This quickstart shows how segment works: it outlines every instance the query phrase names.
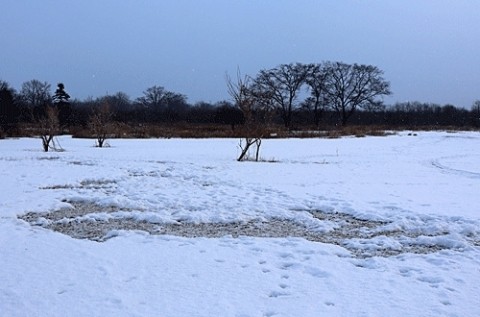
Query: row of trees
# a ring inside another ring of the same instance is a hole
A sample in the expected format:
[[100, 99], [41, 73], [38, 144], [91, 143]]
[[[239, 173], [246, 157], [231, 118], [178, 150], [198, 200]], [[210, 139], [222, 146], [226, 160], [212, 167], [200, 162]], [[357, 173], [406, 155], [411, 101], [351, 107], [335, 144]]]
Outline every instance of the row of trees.
[[[258, 161], [261, 142], [266, 133], [265, 127], [270, 123], [274, 113], [279, 113], [286, 128], [291, 129], [294, 116], [308, 118], [308, 114], [312, 114], [314, 124], [318, 127], [324, 115], [334, 119], [334, 125], [345, 126], [349, 120], [359, 124], [368, 124], [405, 126], [410, 125], [446, 125], [463, 126], [472, 125], [480, 128], [480, 101], [475, 102], [471, 112], [449, 105], [443, 106], [417, 103], [398, 103], [387, 110], [383, 103], [382, 97], [391, 94], [390, 85], [383, 77], [383, 72], [375, 66], [367, 65], [349, 64], [338, 62], [326, 62], [319, 64], [283, 64], [271, 69], [262, 70], [254, 77], [246, 76], [242, 77], [238, 70], [236, 80], [227, 77], [228, 90], [237, 108], [242, 111], [247, 128], [240, 146], [242, 150], [238, 160], [247, 158], [251, 147], [255, 148], [253, 158]], [[301, 98], [303, 86], [307, 93]]]
[[[313, 114], [315, 125], [319, 124], [322, 112], [326, 110], [332, 110], [336, 112], [340, 121], [341, 125], [346, 125], [348, 120], [357, 109], [374, 110], [383, 109], [382, 96], [391, 95], [390, 84], [383, 77], [383, 72], [375, 66], [367, 65], [349, 64], [338, 62], [326, 62], [318, 64], [283, 64], [271, 69], [261, 70], [257, 76], [252, 79], [249, 89], [253, 94], [262, 95], [262, 99], [268, 102], [270, 108], [279, 110], [285, 127], [291, 128], [293, 112], [300, 107], [310, 110]], [[309, 93], [304, 100], [298, 100], [303, 88]]]
[[[193, 105], [188, 103], [185, 95], [169, 91], [160, 86], [154, 86], [146, 89], [141, 97], [131, 101], [129, 96], [122, 92], [96, 98], [88, 98], [84, 100], [70, 100], [62, 95], [58, 95], [60, 87], [52, 95], [50, 83], [33, 80], [23, 83], [21, 90], [17, 91], [6, 82], [0, 80], [0, 124], [5, 131], [19, 123], [31, 123], [38, 122], [39, 117], [44, 116], [48, 106], [54, 105], [58, 108], [60, 125], [66, 127], [87, 125], [91, 114], [98, 109], [108, 105], [113, 121], [140, 123], [155, 123], [184, 121], [198, 123], [209, 123], [229, 120], [236, 124], [242, 122], [240, 111], [235, 111], [233, 104], [227, 101], [221, 101], [213, 104], [204, 102], [199, 102]], [[64, 84], [59, 84], [63, 93], [65, 89]]]
[[[358, 108], [376, 110], [383, 106], [378, 97], [391, 94], [389, 82], [385, 81], [383, 77], [383, 72], [374, 66], [368, 65], [349, 64], [338, 62], [326, 62], [318, 64], [283, 64], [271, 69], [263, 69], [254, 77], [242, 77], [238, 70], [236, 82], [227, 77], [228, 90], [235, 103], [236, 107], [242, 111], [247, 127], [244, 142], [240, 142], [241, 153], [238, 160], [242, 160], [246, 158], [251, 147], [255, 146], [255, 160], [258, 160], [261, 141], [265, 133], [263, 128], [271, 122], [272, 114], [278, 112], [286, 129], [291, 129], [294, 111], [300, 107], [312, 111], [315, 125], [319, 125], [321, 114], [328, 109], [335, 111], [342, 126], [346, 125], [347, 121]], [[303, 101], [298, 100], [304, 86], [309, 93]]]
[[[235, 81], [227, 76], [227, 88], [232, 100], [213, 103], [199, 102], [195, 104], [189, 104], [185, 95], [169, 91], [158, 85], [145, 90], [141, 97], [131, 100], [129, 96], [122, 92], [97, 98], [89, 98], [85, 100], [71, 100], [63, 84], [58, 84], [53, 94], [50, 83], [33, 80], [24, 83], [18, 92], [6, 82], [0, 80], [0, 133], [19, 134], [17, 127], [24, 123], [39, 127], [42, 131], [50, 130], [45, 140], [47, 148], [52, 135], [69, 132], [72, 127], [88, 127], [94, 136], [103, 135], [107, 138], [112, 122], [120, 122], [131, 125], [155, 124], [169, 122], [228, 124], [233, 130], [238, 125], [242, 125], [242, 134], [250, 136], [242, 142], [242, 149], [248, 148], [250, 144], [260, 145], [266, 127], [273, 125], [282, 125], [288, 130], [306, 127], [344, 126], [348, 123], [405, 127], [441, 125], [480, 127], [480, 101], [475, 102], [470, 111], [450, 105], [440, 105], [414, 102], [400, 103], [387, 107], [383, 103], [383, 97], [391, 94], [390, 85], [383, 77], [383, 72], [375, 66], [332, 62], [313, 64], [290, 63], [259, 71], [255, 76], [241, 76], [239, 72]], [[104, 142], [99, 139], [97, 144], [101, 147]]]

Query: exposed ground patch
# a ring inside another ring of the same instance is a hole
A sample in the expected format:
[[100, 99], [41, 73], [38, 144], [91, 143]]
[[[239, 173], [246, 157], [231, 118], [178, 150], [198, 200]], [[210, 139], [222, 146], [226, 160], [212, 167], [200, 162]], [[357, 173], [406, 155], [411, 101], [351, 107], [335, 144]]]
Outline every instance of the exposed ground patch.
[[[334, 224], [334, 229], [324, 232], [311, 230], [301, 223], [291, 220], [274, 218], [266, 220], [252, 220], [247, 222], [205, 223], [178, 222], [174, 223], [154, 223], [136, 219], [132, 210], [111, 206], [105, 207], [89, 202], [69, 202], [73, 207], [42, 213], [26, 213], [19, 218], [35, 226], [39, 226], [80, 239], [87, 239], [101, 242], [115, 236], [115, 231], [124, 230], [136, 230], [143, 231], [156, 235], [173, 235], [192, 238], [199, 237], [216, 238], [226, 236], [238, 237], [242, 236], [275, 238], [292, 237], [304, 238], [310, 241], [339, 245], [349, 250], [354, 257], [392, 256], [404, 253], [430, 253], [446, 249], [461, 248], [444, 242], [448, 239], [448, 232], [444, 232], [425, 234], [421, 230], [411, 231], [391, 229], [388, 222], [362, 219], [343, 213], [328, 213], [317, 210], [310, 210], [311, 215], [318, 221], [327, 221]], [[470, 245], [478, 246], [478, 239], [472, 238]]]
[[[91, 189], [95, 190], [104, 189], [109, 189], [115, 186], [117, 182], [118, 181], [106, 179], [95, 180], [97, 179], [88, 179], [82, 181], [77, 185], [54, 185], [42, 187], [40, 187], [40, 189], [45, 190], [68, 189]], [[84, 203], [87, 204], [88, 206], [88, 203]]]

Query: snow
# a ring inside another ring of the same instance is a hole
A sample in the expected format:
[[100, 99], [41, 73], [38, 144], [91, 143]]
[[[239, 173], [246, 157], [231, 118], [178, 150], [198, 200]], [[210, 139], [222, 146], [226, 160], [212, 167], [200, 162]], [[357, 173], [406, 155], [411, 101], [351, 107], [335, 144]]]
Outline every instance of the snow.
[[[93, 148], [94, 141], [61, 136], [59, 140], [66, 152], [42, 153], [40, 140], [27, 138], [0, 140], [0, 307], [0, 316], [341, 316], [480, 316], [480, 286], [480, 132], [411, 132], [407, 131], [386, 137], [323, 139], [272, 139], [262, 141], [262, 162], [236, 162], [238, 139], [194, 139], [110, 140], [111, 148]], [[98, 239], [90, 238], [88, 230], [94, 230]]]

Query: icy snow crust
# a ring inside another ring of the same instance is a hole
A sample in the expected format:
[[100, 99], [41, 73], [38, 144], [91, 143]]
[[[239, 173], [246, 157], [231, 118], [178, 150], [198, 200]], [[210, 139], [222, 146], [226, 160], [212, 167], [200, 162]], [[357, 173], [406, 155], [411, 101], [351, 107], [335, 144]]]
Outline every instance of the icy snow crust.
[[0, 316], [298, 316], [478, 316], [480, 287], [480, 132], [424, 132], [415, 134], [404, 132], [389, 137], [265, 140], [262, 145], [263, 163], [235, 162], [238, 140], [226, 139], [190, 140], [112, 140], [112, 148], [94, 149], [92, 140], [80, 140], [63, 137], [58, 140], [67, 152], [41, 153], [38, 139], [0, 140], [1, 188], [0, 196]]

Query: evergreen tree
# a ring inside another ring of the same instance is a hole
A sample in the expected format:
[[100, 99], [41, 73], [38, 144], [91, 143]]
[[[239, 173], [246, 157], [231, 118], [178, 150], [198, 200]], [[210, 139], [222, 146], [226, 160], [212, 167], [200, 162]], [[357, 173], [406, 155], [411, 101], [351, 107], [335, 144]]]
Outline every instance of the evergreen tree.
[[53, 102], [56, 106], [58, 110], [59, 122], [62, 127], [65, 127], [71, 124], [71, 117], [72, 111], [69, 100], [71, 96], [65, 91], [65, 87], [63, 83], [59, 83], [53, 97]]

